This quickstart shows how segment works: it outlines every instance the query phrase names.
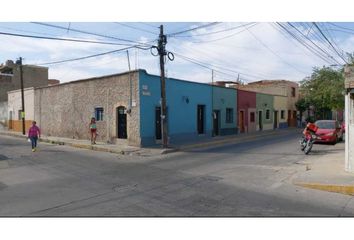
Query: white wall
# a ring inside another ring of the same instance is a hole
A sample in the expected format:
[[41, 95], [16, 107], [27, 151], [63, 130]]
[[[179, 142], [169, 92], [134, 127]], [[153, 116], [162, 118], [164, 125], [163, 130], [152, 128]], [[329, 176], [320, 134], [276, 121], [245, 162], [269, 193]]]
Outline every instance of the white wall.
[[[13, 111], [12, 120], [20, 120], [18, 114], [19, 116], [18, 111], [22, 109], [21, 92], [20, 90], [18, 90], [14, 91], [8, 92], [8, 112]], [[35, 120], [34, 117], [34, 90], [33, 88], [29, 88], [24, 90], [25, 108], [25, 119], [28, 120]]]

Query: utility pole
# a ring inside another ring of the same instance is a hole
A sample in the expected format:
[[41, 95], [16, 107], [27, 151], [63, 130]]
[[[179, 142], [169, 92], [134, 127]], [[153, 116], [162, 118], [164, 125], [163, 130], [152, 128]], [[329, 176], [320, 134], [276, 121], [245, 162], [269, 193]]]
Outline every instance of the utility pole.
[[212, 76], [212, 84], [211, 89], [212, 87], [211, 98], [212, 98], [211, 100], [211, 104], [212, 108], [211, 106], [212, 110], [211, 108], [212, 116], [212, 124], [213, 128], [212, 133], [212, 137], [216, 136], [215, 135], [214, 123], [214, 119], [216, 118], [214, 111], [214, 101], [213, 103], [214, 99], [214, 71], [213, 69], [211, 70]]
[[160, 77], [161, 85], [161, 120], [162, 140], [162, 144], [163, 148], [167, 148], [168, 145], [167, 140], [168, 135], [167, 130], [166, 108], [166, 101], [165, 80], [165, 65], [164, 67], [165, 61], [165, 57], [167, 54], [165, 47], [167, 43], [167, 39], [163, 32], [163, 25], [160, 25], [160, 33], [158, 43], [158, 51], [160, 59], [160, 63], [161, 79]]
[[[160, 25], [160, 32], [158, 42], [158, 46], [152, 46], [150, 50], [152, 55], [155, 56], [159, 56], [160, 67], [161, 77], [160, 75], [161, 93], [161, 97], [160, 101], [161, 109], [161, 126], [162, 144], [163, 148], [168, 148], [167, 115], [166, 101], [165, 70], [165, 61], [168, 57], [168, 60], [173, 61], [174, 59], [174, 54], [171, 52], [166, 51], [167, 37], [168, 36], [164, 35], [163, 29], [163, 25]], [[153, 53], [152, 49], [154, 49], [158, 50], [156, 54]]]
[[24, 136], [26, 134], [25, 129], [25, 109], [24, 94], [24, 90], [23, 75], [22, 58], [21, 56], [16, 62], [16, 64], [18, 64], [20, 69], [20, 73], [21, 91], [22, 108], [21, 112], [22, 126], [22, 132]]

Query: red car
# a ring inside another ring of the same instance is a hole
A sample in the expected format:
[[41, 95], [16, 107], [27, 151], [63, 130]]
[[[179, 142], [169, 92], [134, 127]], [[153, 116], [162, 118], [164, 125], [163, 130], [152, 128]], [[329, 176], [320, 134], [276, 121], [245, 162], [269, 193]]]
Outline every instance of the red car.
[[318, 137], [315, 141], [315, 143], [321, 143], [319, 142], [326, 143], [330, 143], [335, 144], [339, 141], [343, 140], [343, 130], [338, 121], [334, 120], [320, 120], [315, 122], [316, 126], [318, 126], [318, 131], [317, 129], [316, 134]]

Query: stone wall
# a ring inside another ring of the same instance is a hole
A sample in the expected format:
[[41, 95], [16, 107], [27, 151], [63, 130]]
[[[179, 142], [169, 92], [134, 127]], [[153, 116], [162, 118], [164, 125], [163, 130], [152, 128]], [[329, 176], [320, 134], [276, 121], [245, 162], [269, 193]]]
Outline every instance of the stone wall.
[[[103, 121], [97, 121], [98, 141], [106, 141], [115, 142], [117, 138], [117, 117], [116, 108], [120, 106], [129, 107], [129, 98], [130, 92], [129, 77], [129, 73], [120, 74], [100, 77], [76, 81], [53, 86], [38, 88], [35, 91], [35, 118], [41, 128], [44, 135], [73, 138], [78, 139], [89, 139], [90, 135], [89, 130], [90, 117], [94, 117], [94, 111], [96, 107], [104, 107], [104, 113]], [[138, 85], [138, 71], [131, 72], [132, 84], [133, 107], [130, 114], [127, 114], [127, 132], [128, 138], [126, 141], [131, 145], [140, 145], [140, 119]]]

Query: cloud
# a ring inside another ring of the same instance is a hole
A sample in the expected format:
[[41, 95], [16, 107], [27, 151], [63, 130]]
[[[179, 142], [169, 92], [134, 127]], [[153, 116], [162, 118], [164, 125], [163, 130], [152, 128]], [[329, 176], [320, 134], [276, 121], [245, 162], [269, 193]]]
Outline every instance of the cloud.
[[[284, 79], [299, 81], [310, 75], [314, 66], [329, 65], [322, 60], [275, 27], [274, 23], [260, 23], [247, 29], [243, 27], [228, 31], [221, 31], [246, 23], [220, 23], [207, 29], [203, 28], [190, 32], [191, 37], [168, 37], [167, 50], [176, 53], [174, 62], [168, 61], [166, 65], [167, 75], [171, 77], [201, 82], [211, 82], [211, 70], [187, 61], [178, 56], [178, 54], [194, 59], [219, 71], [215, 75], [215, 80], [236, 79], [239, 75], [247, 82], [265, 79]], [[120, 48], [119, 46], [112, 46], [93, 44], [19, 38], [0, 36], [0, 52], [4, 58], [13, 59], [14, 55], [25, 57], [25, 63], [35, 63], [62, 60], [95, 54]], [[49, 66], [49, 77], [58, 79], [63, 82], [90, 77], [116, 73], [128, 70], [128, 66], [126, 52], [122, 52], [85, 60]], [[151, 55], [149, 50], [135, 50], [129, 50], [130, 56], [131, 69], [142, 68], [153, 74], [160, 75], [159, 58]], [[338, 40], [338, 44], [346, 51], [350, 52], [354, 42], [354, 37], [349, 37], [343, 40]], [[319, 41], [312, 32], [302, 26], [299, 30], [311, 37], [313, 42], [330, 51], [324, 42]], [[146, 37], [140, 37], [139, 41], [144, 42], [149, 41]], [[220, 33], [203, 35], [215, 31]]]

